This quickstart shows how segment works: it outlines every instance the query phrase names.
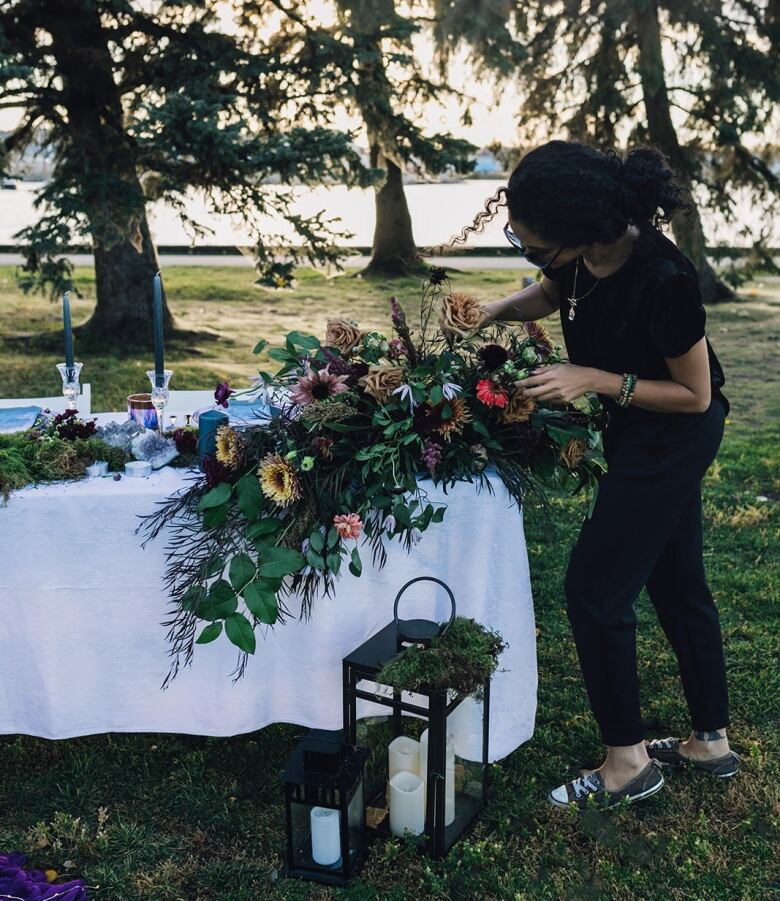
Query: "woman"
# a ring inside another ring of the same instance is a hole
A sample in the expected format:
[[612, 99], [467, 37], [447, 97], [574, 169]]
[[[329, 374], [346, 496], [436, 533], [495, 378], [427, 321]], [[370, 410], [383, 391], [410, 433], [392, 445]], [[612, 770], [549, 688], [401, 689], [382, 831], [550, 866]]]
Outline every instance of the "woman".
[[[728, 696], [719, 619], [703, 569], [700, 481], [718, 451], [729, 403], [720, 390], [725, 377], [704, 332], [705, 319], [695, 267], [658, 228], [687, 206], [661, 153], [650, 146], [631, 150], [623, 163], [614, 152], [603, 153], [582, 144], [555, 140], [525, 154], [508, 181], [456, 241], [481, 228], [505, 202], [509, 210], [505, 234], [527, 260], [542, 270], [542, 280], [486, 307], [486, 321], [537, 320], [559, 311], [569, 362], [544, 367], [522, 383], [525, 392], [537, 400], [564, 404], [596, 391], [610, 416], [603, 438], [608, 471], [602, 479], [591, 519], [585, 518], [568, 563], [565, 581], [566, 604], [588, 697], [608, 753], [602, 766], [552, 790], [547, 799], [554, 805], [584, 807], [591, 795], [608, 806], [651, 796], [665, 784], [660, 765], [689, 765], [723, 778], [736, 774], [740, 760], [727, 744]], [[686, 742], [674, 737], [645, 743], [637, 674], [634, 602], [645, 585], [665, 633], [676, 654], [693, 730]]]

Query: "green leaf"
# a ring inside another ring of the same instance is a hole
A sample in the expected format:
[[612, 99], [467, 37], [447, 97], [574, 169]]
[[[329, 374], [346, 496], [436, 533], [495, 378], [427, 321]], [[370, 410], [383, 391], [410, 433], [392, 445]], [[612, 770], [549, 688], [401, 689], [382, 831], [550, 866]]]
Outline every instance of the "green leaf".
[[272, 359], [285, 364], [289, 364], [297, 362], [295, 359], [294, 355], [287, 350], [282, 348], [271, 348], [268, 352], [268, 356]]
[[286, 337], [295, 347], [299, 347], [308, 350], [312, 350], [317, 348], [321, 345], [319, 339], [315, 336], [304, 334], [298, 331], [291, 331]]
[[377, 495], [373, 500], [373, 506], [379, 509], [385, 509], [389, 508], [392, 504], [392, 497], [385, 495]]
[[443, 505], [435, 510], [432, 516], [431, 521], [435, 523], [442, 523], [446, 509]]
[[317, 552], [321, 552], [324, 547], [324, 535], [317, 529], [312, 531], [309, 537], [310, 548]]
[[335, 526], [331, 526], [327, 534], [327, 547], [332, 548], [337, 547], [340, 541], [340, 537], [337, 530], [336, 530]]
[[255, 354], [260, 354], [265, 348], [268, 344], [268, 340], [262, 339], [255, 345], [253, 352]]
[[491, 438], [490, 434], [486, 426], [482, 422], [478, 420], [474, 420], [471, 424], [474, 431], [486, 438]]
[[183, 595], [181, 601], [181, 606], [183, 610], [194, 612], [200, 603], [204, 601], [206, 597], [206, 590], [202, 587], [197, 585], [189, 587]]
[[441, 416], [444, 420], [448, 419], [452, 417], [453, 413], [452, 407], [448, 404], [444, 404], [441, 410]]
[[225, 619], [225, 631], [230, 641], [239, 648], [247, 653], [254, 654], [256, 647], [256, 637], [249, 621], [242, 613], [235, 613]]
[[326, 561], [328, 568], [332, 571], [334, 575], [338, 573], [340, 568], [341, 562], [341, 556], [337, 553], [329, 553], [327, 556]]
[[443, 399], [443, 393], [441, 385], [434, 385], [430, 391], [430, 400], [433, 405], [440, 403]]
[[325, 569], [325, 562], [322, 554], [315, 551], [310, 547], [306, 555], [306, 559], [309, 564], [316, 569], [321, 570]]
[[351, 561], [349, 565], [349, 569], [352, 574], [359, 577], [362, 572], [362, 562], [357, 547], [352, 550], [351, 557]]
[[200, 578], [207, 579], [222, 572], [224, 568], [224, 559], [219, 556], [213, 556], [203, 563], [199, 569]]
[[243, 596], [248, 609], [256, 617], [263, 623], [271, 625], [276, 622], [278, 615], [278, 607], [276, 597], [273, 591], [264, 590], [257, 581], [246, 586]]
[[203, 515], [203, 522], [204, 528], [209, 529], [215, 528], [224, 524], [227, 518], [229, 505], [227, 502], [219, 506], [207, 509]]
[[223, 625], [221, 621], [217, 621], [209, 624], [204, 627], [196, 641], [197, 644], [206, 644], [211, 642], [218, 638], [222, 631]]
[[235, 612], [238, 604], [236, 594], [226, 580], [222, 579], [213, 584], [209, 592], [208, 601], [214, 614], [213, 619], [222, 618]]
[[240, 593], [245, 586], [254, 579], [256, 572], [256, 566], [250, 557], [246, 553], [241, 553], [231, 559], [229, 567], [229, 576], [230, 582], [234, 590]]
[[229, 483], [223, 482], [214, 487], [205, 495], [200, 500], [198, 506], [198, 511], [202, 512], [207, 509], [218, 507], [226, 503], [230, 499], [232, 488]]
[[259, 571], [261, 577], [270, 578], [283, 577], [298, 571], [306, 564], [302, 555], [295, 550], [284, 548], [270, 548], [261, 550], [261, 563]]
[[236, 483], [235, 489], [238, 501], [239, 508], [244, 515], [248, 520], [253, 521], [260, 518], [264, 502], [264, 497], [260, 488], [260, 484], [258, 479], [254, 473], [248, 473]]
[[281, 530], [282, 524], [276, 517], [268, 517], [250, 525], [247, 529], [245, 533], [248, 539], [252, 541], [256, 541], [261, 538], [265, 538]]

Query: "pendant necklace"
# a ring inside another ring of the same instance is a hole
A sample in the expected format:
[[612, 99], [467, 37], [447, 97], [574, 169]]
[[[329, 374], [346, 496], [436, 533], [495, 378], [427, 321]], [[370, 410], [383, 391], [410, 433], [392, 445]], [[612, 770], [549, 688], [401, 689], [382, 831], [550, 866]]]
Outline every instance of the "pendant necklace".
[[572, 290], [572, 296], [568, 297], [567, 299], [570, 305], [570, 309], [568, 314], [568, 318], [570, 321], [574, 320], [576, 312], [576, 306], [578, 302], [592, 292], [601, 280], [600, 277], [589, 290], [578, 298], [574, 296], [576, 289], [579, 261], [579, 255], [576, 262], [574, 282]]

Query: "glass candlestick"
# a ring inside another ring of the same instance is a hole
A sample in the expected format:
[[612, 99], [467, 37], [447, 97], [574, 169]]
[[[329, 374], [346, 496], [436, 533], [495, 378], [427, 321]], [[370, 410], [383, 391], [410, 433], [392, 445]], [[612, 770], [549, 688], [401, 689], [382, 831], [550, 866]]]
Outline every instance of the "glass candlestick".
[[146, 373], [150, 380], [152, 388], [151, 393], [151, 401], [156, 411], [158, 424], [158, 431], [162, 436], [164, 428], [164, 410], [168, 402], [169, 396], [169, 391], [168, 387], [173, 371], [165, 369], [162, 374], [158, 374], [155, 370], [150, 370]]
[[83, 366], [82, 362], [74, 362], [72, 366], [68, 366], [67, 363], [61, 363], [56, 365], [62, 379], [62, 394], [68, 401], [68, 409], [73, 410], [77, 409], [78, 398], [80, 395], [80, 372]]

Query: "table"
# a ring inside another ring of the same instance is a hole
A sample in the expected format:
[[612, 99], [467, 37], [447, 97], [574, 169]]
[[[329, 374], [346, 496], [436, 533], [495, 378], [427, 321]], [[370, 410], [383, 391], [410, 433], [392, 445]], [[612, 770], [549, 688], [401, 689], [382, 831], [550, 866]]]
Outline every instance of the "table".
[[[491, 478], [494, 494], [461, 482], [447, 492], [428, 483], [429, 500], [448, 504], [443, 524], [431, 525], [410, 555], [398, 542], [387, 542], [388, 558], [384, 569], [373, 568], [370, 552], [363, 554], [364, 569], [360, 579], [343, 572], [333, 597], [315, 599], [311, 619], [257, 628], [257, 647], [240, 682], [230, 678], [240, 652], [223, 635], [210, 645], [196, 645], [192, 666], [183, 668], [165, 691], [160, 690], [170, 664], [165, 626], [171, 606], [160, 579], [165, 565], [165, 534], [142, 549], [135, 531], [139, 517], [186, 482], [182, 470], [166, 467], [146, 479], [91, 479], [30, 487], [13, 493], [0, 512], [0, 557], [3, 561], [0, 606], [0, 734], [20, 733], [55, 739], [109, 732], [166, 732], [218, 736], [240, 735], [280, 721], [329, 730], [342, 726], [341, 658], [392, 620], [395, 594], [406, 581], [421, 574], [440, 577], [452, 587], [459, 612], [501, 632], [507, 644], [491, 687], [489, 761], [500, 760], [533, 735], [537, 681], [534, 613], [522, 516], [497, 476]], [[421, 583], [403, 594], [399, 616], [445, 619], [450, 607], [445, 591], [432, 583]], [[481, 739], [474, 729], [474, 702], [469, 698], [455, 712], [456, 753], [469, 760], [481, 760]], [[388, 713], [386, 708], [361, 699], [357, 717]], [[292, 612], [300, 609], [294, 597], [285, 601]], [[122, 414], [101, 414], [99, 421], [122, 418]]]

